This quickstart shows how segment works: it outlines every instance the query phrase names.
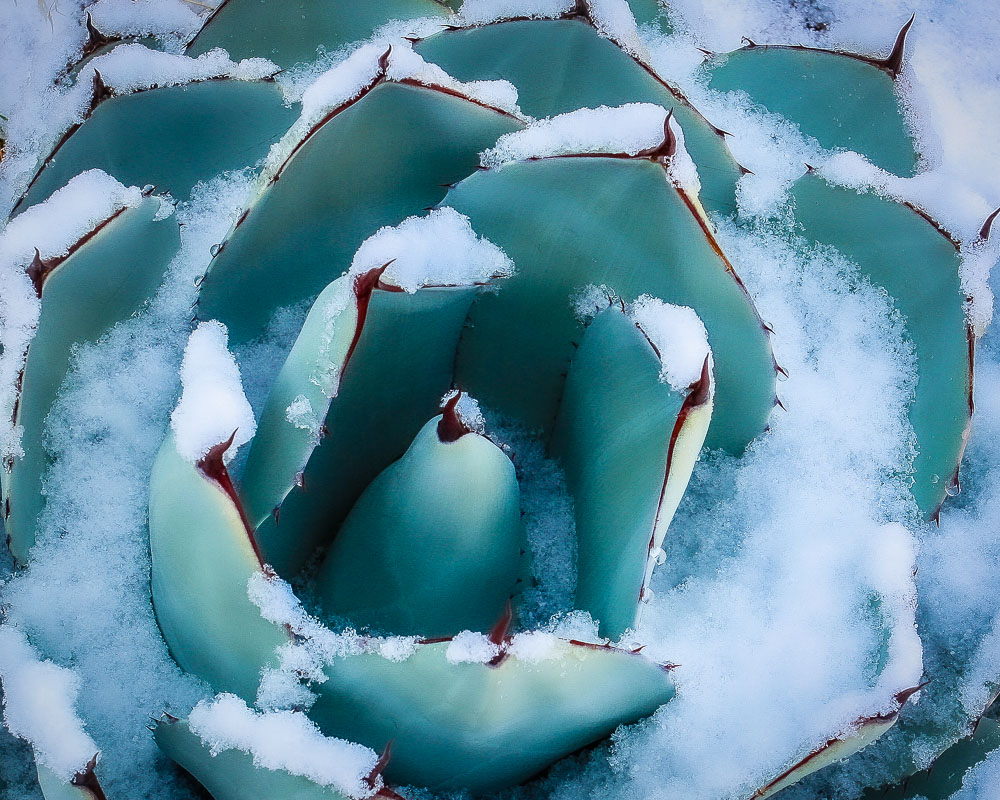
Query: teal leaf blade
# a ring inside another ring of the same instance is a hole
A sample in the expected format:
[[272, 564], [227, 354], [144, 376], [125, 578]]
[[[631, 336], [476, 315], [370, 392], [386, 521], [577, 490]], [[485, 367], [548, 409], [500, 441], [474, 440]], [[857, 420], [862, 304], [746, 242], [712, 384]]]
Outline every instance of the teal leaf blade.
[[124, 210], [71, 250], [70, 255], [56, 264], [39, 266], [46, 272], [40, 287], [41, 314], [25, 362], [15, 420], [22, 428], [21, 441], [25, 456], [15, 460], [3, 476], [7, 503], [5, 525], [12, 553], [19, 562], [25, 564], [34, 541], [37, 518], [44, 504], [41, 480], [49, 462], [43, 443], [45, 419], [68, 370], [73, 345], [92, 342], [137, 311], [153, 296], [180, 241], [178, 225], [173, 218], [157, 219], [161, 200], [150, 196], [137, 207]]
[[[474, 305], [459, 350], [456, 379], [486, 405], [517, 418], [530, 429], [552, 430], [566, 371], [582, 329], [572, 306], [574, 296], [591, 285], [610, 285], [628, 302], [644, 293], [693, 308], [704, 321], [715, 358], [716, 400], [707, 445], [739, 452], [764, 429], [774, 403], [775, 367], [767, 335], [745, 290], [686, 199], [665, 179], [663, 167], [650, 161], [595, 156], [519, 162], [471, 176], [449, 192], [446, 202], [469, 217], [477, 231], [505, 249], [519, 270], [497, 295], [482, 295]], [[512, 373], [522, 377], [515, 385], [501, 377]]]
[[649, 102], [671, 108], [685, 132], [685, 144], [697, 164], [703, 185], [701, 196], [707, 209], [725, 214], [735, 211], [735, 186], [740, 177], [740, 168], [729, 151], [723, 136], [680, 96], [612, 42], [601, 37], [588, 23], [578, 20], [533, 20], [504, 22], [464, 30], [446, 31], [421, 41], [415, 49], [426, 58], [462, 80], [507, 79], [517, 87], [519, 105], [526, 114], [540, 118], [605, 105], [613, 107], [633, 102]]
[[641, 328], [616, 304], [597, 315], [587, 329], [572, 361], [552, 441], [552, 450], [561, 460], [574, 501], [578, 547], [577, 607], [589, 612], [600, 624], [601, 635], [615, 640], [635, 625], [641, 601], [668, 526], [688, 482], [711, 419], [713, 383], [707, 357], [697, 383], [680, 392], [661, 379], [661, 360]]
[[610, 734], [616, 727], [647, 717], [672, 698], [674, 690], [668, 670], [638, 654], [556, 640], [545, 658], [534, 662], [510, 654], [496, 666], [480, 663], [450, 663], [447, 656], [449, 643], [420, 645], [408, 659], [396, 663], [374, 655], [351, 656], [338, 660], [327, 669], [328, 680], [317, 687], [320, 696], [309, 714], [325, 732], [379, 749], [392, 738], [392, 756], [384, 776], [395, 783], [425, 786], [435, 790], [465, 789], [474, 793], [487, 793], [525, 781], [560, 758]]
[[807, 173], [792, 188], [796, 219], [806, 240], [831, 245], [861, 267], [862, 273], [876, 285], [883, 286], [904, 318], [907, 336], [914, 347], [918, 380], [908, 414], [916, 434], [918, 452], [915, 459], [912, 492], [922, 513], [935, 518], [947, 493], [957, 488], [958, 469], [967, 439], [972, 409], [972, 365], [973, 337], [966, 319], [959, 272], [961, 259], [955, 246], [936, 226], [905, 205], [871, 194], [831, 185], [817, 175]]
[[381, 81], [356, 102], [341, 108], [307, 138], [280, 172], [280, 179], [268, 183], [212, 262], [201, 292], [199, 311], [201, 318], [217, 318], [228, 326], [234, 345], [249, 341], [262, 334], [276, 309], [312, 298], [347, 269], [360, 244], [382, 226], [393, 225], [441, 200], [448, 185], [476, 169], [478, 152], [493, 144], [500, 135], [521, 126], [513, 117], [432, 88]]
[[442, 414], [429, 420], [402, 457], [376, 477], [357, 501], [331, 545], [317, 580], [326, 613], [347, 618], [353, 624], [404, 635], [435, 637], [454, 635], [463, 630], [488, 631], [515, 590], [525, 533], [520, 518], [520, 494], [512, 462], [495, 443], [466, 427], [451, 402], [459, 402], [456, 395]]
[[[240, 488], [265, 559], [282, 575], [294, 575], [318, 547], [328, 542], [368, 483], [394, 460], [400, 457], [426, 420], [436, 413], [441, 396], [451, 387], [455, 349], [471, 303], [477, 291], [475, 287], [423, 288], [412, 294], [369, 286], [363, 318], [357, 311], [357, 295], [351, 288], [356, 276], [344, 276], [321, 295], [271, 390], [248, 459]], [[330, 331], [325, 331], [328, 306], [342, 290], [352, 297]], [[303, 397], [311, 409], [313, 430], [299, 427], [288, 412]], [[338, 382], [329, 386], [316, 385], [314, 376], [334, 373]]]
[[172, 434], [168, 434], [158, 453], [151, 476], [149, 514], [152, 600], [160, 628], [174, 660], [184, 669], [208, 682], [217, 691], [232, 691], [251, 703], [256, 697], [262, 667], [276, 665], [276, 649], [290, 640], [286, 630], [263, 619], [248, 595], [248, 580], [264, 568], [239, 504], [227, 489], [228, 477], [221, 462], [222, 450], [200, 467], [180, 457]]
[[903, 177], [914, 175], [919, 164], [914, 142], [892, 74], [879, 61], [849, 54], [796, 46], [751, 46], [711, 59], [706, 66], [712, 90], [745, 92], [753, 102], [796, 123], [804, 134], [815, 138], [823, 148], [852, 150], [864, 155], [876, 166]]
[[434, 0], [386, 0], [359, 3], [346, 0], [224, 0], [188, 47], [188, 55], [197, 56], [219, 46], [224, 49], [236, 60], [249, 57], [265, 57], [285, 69], [299, 62], [316, 60], [320, 50], [332, 53], [350, 43], [368, 38], [382, 25], [392, 20], [408, 21], [423, 18], [435, 18], [443, 22], [447, 20], [448, 8]]
[[187, 199], [193, 185], [228, 170], [241, 170], [258, 162], [294, 121], [297, 109], [285, 106], [280, 88], [269, 81], [209, 80], [180, 86], [164, 87], [106, 99], [98, 104], [88, 119], [55, 150], [34, 180], [17, 208], [21, 209], [42, 201], [76, 174], [91, 168], [102, 169], [127, 185], [153, 185], [179, 199]]

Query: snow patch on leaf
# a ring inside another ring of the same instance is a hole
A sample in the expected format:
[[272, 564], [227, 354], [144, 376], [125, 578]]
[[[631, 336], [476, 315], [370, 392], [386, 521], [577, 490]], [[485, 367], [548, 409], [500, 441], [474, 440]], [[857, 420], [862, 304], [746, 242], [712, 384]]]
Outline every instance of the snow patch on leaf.
[[704, 363], [711, 353], [705, 326], [695, 311], [689, 307], [674, 305], [643, 294], [627, 307], [626, 313], [645, 335], [656, 350], [661, 363], [661, 380], [669, 384], [675, 392], [684, 392], [700, 379]]
[[462, 22], [469, 25], [482, 25], [513, 18], [543, 19], [559, 17], [574, 9], [574, 0], [466, 0], [461, 7], [459, 17]]
[[170, 420], [178, 452], [188, 461], [196, 462], [208, 454], [212, 448], [227, 441], [235, 433], [233, 440], [222, 456], [227, 465], [241, 446], [250, 440], [256, 432], [256, 423], [252, 410], [243, 390], [239, 369], [233, 356], [228, 349], [228, 332], [225, 325], [216, 321], [201, 322], [188, 339], [180, 371], [182, 394]]
[[76, 711], [76, 702], [82, 685], [79, 676], [71, 670], [57, 665], [49, 660], [42, 660], [20, 631], [9, 624], [0, 626], [0, 679], [4, 692], [4, 720], [8, 729], [15, 735], [31, 743], [37, 759], [62, 780], [68, 782], [78, 773], [83, 772], [98, 752], [98, 746], [87, 733]]
[[389, 264], [382, 276], [381, 281], [413, 293], [425, 286], [465, 286], [485, 283], [495, 278], [511, 276], [515, 266], [501, 248], [482, 237], [477, 236], [466, 216], [449, 207], [432, 210], [427, 216], [412, 216], [395, 226], [383, 227], [362, 243], [352, 262], [350, 273], [360, 275]]
[[297, 711], [277, 711], [261, 712], [250, 709], [243, 700], [232, 694], [224, 693], [216, 696], [213, 700], [200, 702], [189, 714], [189, 727], [215, 755], [228, 750], [238, 750], [251, 755], [256, 766], [272, 770], [280, 770], [304, 777], [322, 786], [327, 786], [356, 799], [371, 797], [382, 787], [382, 778], [378, 776], [372, 781], [366, 780], [378, 763], [378, 755], [369, 748], [337, 738], [324, 736], [320, 730], [304, 713]]
[[[657, 148], [664, 142], [667, 111], [659, 105], [648, 103], [631, 103], [615, 107], [585, 108], [533, 122], [523, 129], [505, 134], [499, 138], [495, 146], [480, 155], [481, 165], [487, 168], [500, 168], [513, 161], [577, 154], [621, 154], [632, 156]], [[696, 166], [685, 148], [683, 132], [675, 119], [671, 118], [670, 128], [676, 143], [676, 151], [666, 162], [668, 176], [674, 185], [693, 194], [701, 190]]]

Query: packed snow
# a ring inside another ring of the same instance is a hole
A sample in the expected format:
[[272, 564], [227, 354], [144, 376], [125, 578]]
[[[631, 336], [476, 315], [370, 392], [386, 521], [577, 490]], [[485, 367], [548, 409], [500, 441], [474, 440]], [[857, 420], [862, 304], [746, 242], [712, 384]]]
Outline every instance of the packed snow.
[[280, 770], [305, 777], [317, 784], [330, 787], [356, 800], [374, 795], [383, 784], [380, 775], [370, 782], [366, 780], [376, 766], [378, 755], [368, 747], [325, 736], [303, 712], [285, 711], [260, 712], [249, 708], [243, 700], [232, 694], [219, 694], [211, 701], [201, 701], [189, 714], [189, 727], [215, 754], [234, 749], [250, 754], [255, 765], [272, 770]]
[[589, 18], [595, 29], [603, 36], [613, 41], [632, 56], [644, 61], [648, 59], [648, 54], [639, 34], [634, 16], [626, 0], [587, 0], [587, 7]]
[[192, 5], [181, 0], [98, 0], [87, 8], [96, 28], [105, 36], [130, 37], [153, 36], [168, 46], [174, 44], [178, 47], [194, 36], [201, 27], [203, 20]]
[[0, 627], [0, 679], [4, 692], [4, 723], [11, 732], [32, 744], [36, 758], [60, 778], [67, 781], [83, 771], [98, 754], [98, 747], [88, 734], [76, 710], [76, 701], [81, 689], [81, 680], [77, 674], [48, 660], [42, 660], [23, 634], [10, 624]]
[[380, 281], [412, 293], [425, 286], [464, 286], [487, 283], [494, 279], [511, 276], [515, 265], [499, 247], [475, 233], [468, 218], [448, 206], [431, 211], [427, 216], [411, 216], [398, 225], [383, 227], [363, 242], [353, 259], [350, 269], [352, 273], [360, 275], [388, 265]]
[[170, 419], [178, 453], [188, 461], [197, 462], [216, 446], [234, 438], [223, 454], [223, 461], [228, 464], [241, 446], [250, 440], [256, 432], [256, 422], [252, 410], [243, 390], [239, 369], [228, 347], [228, 331], [224, 325], [216, 321], [201, 322], [189, 337], [180, 369], [182, 395]]

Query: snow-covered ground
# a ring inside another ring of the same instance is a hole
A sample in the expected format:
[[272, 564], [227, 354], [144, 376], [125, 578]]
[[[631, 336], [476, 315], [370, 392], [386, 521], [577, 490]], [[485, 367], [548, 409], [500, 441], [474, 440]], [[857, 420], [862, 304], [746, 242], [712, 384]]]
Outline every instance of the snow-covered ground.
[[[923, 765], [939, 745], [907, 733], [922, 718], [972, 719], [984, 708], [1000, 669], [1000, 599], [995, 590], [1000, 547], [1000, 338], [988, 328], [977, 352], [976, 416], [964, 470], [964, 493], [948, 504], [938, 529], [920, 522], [899, 467], [910, 458], [912, 434], [904, 409], [913, 389], [913, 358], [889, 299], [835, 253], [791, 248], [768, 219], [782, 199], [782, 180], [807, 160], [832, 177], [915, 202], [941, 221], [965, 245], [965, 286], [977, 296], [972, 319], [982, 331], [993, 315], [986, 275], [997, 251], [973, 246], [977, 232], [1000, 198], [1000, 21], [990, 0], [958, 3], [947, 0], [673, 0], [678, 32], [666, 39], [652, 31], [624, 32], [613, 2], [599, 3], [608, 32], [644, 51], [731, 139], [739, 161], [754, 171], [739, 186], [743, 226], [718, 218], [720, 243], [731, 254], [762, 315], [776, 330], [775, 355], [791, 377], [777, 388], [786, 410], [774, 412], [771, 430], [739, 462], [714, 453], [700, 464], [671, 530], [667, 562], [653, 577], [654, 596], [634, 637], [654, 657], [677, 664], [678, 697], [647, 722], [618, 733], [611, 744], [559, 768], [536, 791], [551, 797], [746, 798], [790, 762], [866, 715], [889, 711], [893, 691], [932, 676], [934, 684], [878, 744], [788, 792], [797, 800], [856, 797], [860, 786], [909, 759]], [[10, 631], [0, 673], [11, 687], [48, 674], [67, 702], [34, 712], [32, 723], [68, 726], [74, 738], [48, 746], [12, 705], [8, 726], [43, 750], [62, 773], [94, 743], [102, 751], [99, 773], [109, 797], [185, 798], [191, 795], [144, 731], [147, 717], [168, 710], [183, 717], [200, 701], [205, 731], [220, 700], [170, 661], [149, 605], [145, 508], [148, 472], [180, 390], [191, 309], [206, 256], [238, 215], [253, 178], [239, 172], [202, 185], [176, 212], [184, 227], [183, 246], [151, 308], [96, 344], [81, 348], [47, 425], [47, 444], [56, 458], [32, 567], [0, 586]], [[901, 84], [924, 162], [914, 179], [892, 178], [848, 154], [823, 153], [813, 141], [705, 88], [698, 71], [703, 49], [721, 52], [739, 47], [743, 36], [760, 43], [797, 42], [883, 54], [910, 13], [916, 14]], [[23, 189], [36, 161], [81, 112], [80, 98], [62, 74], [86, 37], [81, 1], [8, 0], [0, 14], [0, 111], [8, 145], [0, 170], [0, 220]], [[98, 0], [91, 12], [103, 31], [155, 36], [176, 54], [207, 9], [186, 0]], [[540, 510], [529, 524], [561, 600], [572, 558], [555, 545], [569, 515], [552, 467], [539, 455], [534, 486], [526, 493]], [[274, 340], [237, 355], [251, 403], [259, 414], [261, 376], [286, 349], [301, 314], [292, 309], [274, 324]], [[237, 707], [216, 737], [250, 752], [271, 732], [303, 724]], [[9, 799], [33, 796], [29, 749], [0, 733], [0, 773]], [[863, 658], [878, 644], [861, 608], [877, 593], [889, 638], [889, 666], [873, 681]], [[269, 66], [214, 57], [196, 67], [180, 61], [157, 62], [171, 74], [266, 75]], [[548, 143], [556, 120], [483, 156], [498, 161]], [[984, 798], [997, 765], [987, 762], [970, 779], [962, 798]], [[204, 328], [214, 358], [233, 374], [222, 331]], [[584, 638], [587, 620], [567, 614], [552, 629]], [[119, 80], [125, 88], [143, 83], [142, 70], [123, 58]], [[338, 787], [354, 775], [347, 763], [320, 776]], [[301, 72], [278, 79], [296, 96], [306, 88]], [[322, 737], [310, 739], [318, 754], [341, 747]], [[493, 85], [488, 100], [511, 104], [501, 85]], [[322, 80], [307, 99], [326, 95]], [[491, 2], [468, 3], [488, 15]]]

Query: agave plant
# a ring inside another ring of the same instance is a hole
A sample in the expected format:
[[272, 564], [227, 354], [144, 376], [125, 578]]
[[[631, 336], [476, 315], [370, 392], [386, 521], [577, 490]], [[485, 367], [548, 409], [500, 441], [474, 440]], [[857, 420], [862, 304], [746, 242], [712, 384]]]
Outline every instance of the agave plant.
[[[741, 168], [717, 129], [659, 72], [642, 36], [670, 33], [670, 15], [653, 0], [556, 2], [225, 0], [178, 57], [106, 35], [87, 17], [88, 42], [66, 76], [78, 102], [77, 116], [34, 170], [0, 240], [3, 409], [3, 519], [11, 552], [28, 580], [51, 486], [46, 429], [77, 352], [144, 308], [177, 264], [196, 262], [197, 299], [179, 371], [179, 394], [148, 479], [149, 598], [170, 657], [216, 696], [156, 717], [152, 731], [158, 747], [218, 799], [398, 796], [410, 787], [481, 795], [510, 790], [672, 702], [676, 667], [638, 634], [656, 567], [668, 557], [668, 531], [704, 447], [737, 459], [766, 433], [784, 371], [771, 352], [771, 335], [739, 276], [740, 252], [727, 252], [717, 226], [736, 217]], [[975, 317], [969, 315], [957, 241], [918, 207], [848, 186], [804, 164], [785, 205], [787, 239], [836, 251], [890, 297], [904, 325], [918, 374], [907, 414], [915, 435], [911, 502], [930, 521], [955, 490], [971, 418]], [[744, 91], [752, 103], [793, 121], [824, 149], [853, 151], [890, 174], [911, 176], [919, 164], [895, 88], [910, 19], [886, 57], [750, 43], [740, 51], [708, 55], [704, 69], [713, 91]], [[911, 608], [871, 591], [862, 610], [874, 642], [867, 668], [875, 698], [853, 724], [806, 736], [755, 780], [753, 797], [767, 797], [870, 744], [895, 724], [922, 681]], [[530, 431], [565, 476], [576, 532], [575, 606], [597, 625], [590, 638], [539, 622], [530, 593], [539, 580], [520, 495], [532, 469], [511, 431]], [[33, 743], [45, 798], [103, 798], [96, 744], [80, 731], [71, 746], [50, 746], [31, 707], [33, 675], [60, 671], [10, 622], [0, 659], [11, 729]], [[220, 174], [248, 175], [225, 236], [208, 247], [186, 247], [182, 210]], [[290, 308], [307, 311], [269, 368], [252, 374], [233, 357], [266, 343]], [[281, 69], [310, 75], [310, 87], [289, 103], [274, 77]], [[940, 753], [965, 731], [952, 724], [916, 730]], [[904, 759], [875, 783], [892, 783], [922, 766]], [[981, 755], [999, 743], [988, 718], [977, 732]], [[256, 418], [241, 384], [241, 368], [256, 393]]]

